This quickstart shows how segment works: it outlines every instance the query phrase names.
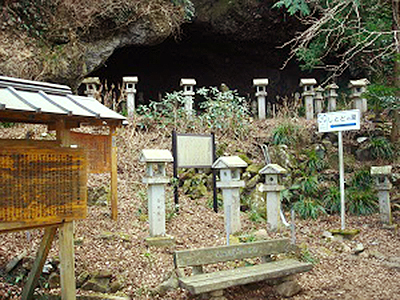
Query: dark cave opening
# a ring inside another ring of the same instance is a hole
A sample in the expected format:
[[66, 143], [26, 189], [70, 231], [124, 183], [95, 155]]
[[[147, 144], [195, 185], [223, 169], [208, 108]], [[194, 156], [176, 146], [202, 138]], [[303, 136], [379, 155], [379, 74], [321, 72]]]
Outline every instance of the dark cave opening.
[[181, 89], [179, 85], [181, 78], [194, 78], [197, 82], [196, 88], [214, 86], [219, 87], [222, 82], [230, 88], [238, 91], [240, 95], [254, 98], [254, 89], [251, 82], [255, 78], [269, 78], [268, 95], [269, 101], [274, 102], [277, 95], [281, 96], [290, 95], [299, 90], [298, 86], [300, 77], [319, 77], [318, 74], [303, 73], [294, 62], [284, 69], [279, 70], [288, 54], [288, 49], [278, 49], [275, 44], [256, 40], [238, 41], [226, 36], [209, 33], [204, 26], [196, 24], [188, 24], [182, 27], [182, 32], [178, 38], [171, 38], [158, 45], [150, 46], [133, 46], [117, 49], [107, 61], [90, 75], [99, 77], [104, 83], [106, 79], [108, 83], [121, 84], [123, 76], [139, 76], [136, 100], [137, 104], [147, 104], [151, 100], [159, 100], [159, 95]]

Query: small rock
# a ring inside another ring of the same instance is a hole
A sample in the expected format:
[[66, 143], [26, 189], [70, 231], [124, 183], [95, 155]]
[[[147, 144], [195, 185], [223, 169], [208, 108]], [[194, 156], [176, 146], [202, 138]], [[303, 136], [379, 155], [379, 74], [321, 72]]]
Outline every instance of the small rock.
[[383, 224], [382, 227], [383, 229], [395, 231], [397, 230], [397, 224]]
[[369, 139], [367, 138], [369, 137], [358, 137], [357, 140], [358, 143], [360, 144]]
[[30, 271], [32, 269], [35, 259], [35, 258], [31, 256], [29, 256], [25, 257], [22, 261], [22, 267], [27, 270]]
[[274, 287], [275, 291], [280, 295], [284, 297], [291, 297], [297, 294], [301, 291], [301, 286], [295, 281], [286, 281]]
[[26, 257], [27, 253], [28, 252], [24, 251], [22, 253], [16, 256], [7, 264], [5, 268], [5, 272], [8, 273], [12, 271], [22, 260], [22, 259]]
[[351, 248], [347, 245], [343, 243], [342, 246], [342, 251], [345, 252], [351, 252]]
[[46, 261], [43, 267], [42, 272], [42, 273], [46, 274], [50, 274], [53, 270], [54, 269], [53, 266], [50, 261]]
[[110, 291], [111, 293], [115, 293], [120, 290], [124, 288], [125, 284], [125, 280], [122, 275], [118, 275], [116, 279], [110, 284]]
[[333, 240], [335, 241], [342, 242], [344, 239], [342, 235], [333, 235]]
[[84, 241], [84, 237], [77, 237], [76, 239], [75, 237], [74, 244], [75, 245], [82, 245]]
[[93, 278], [110, 278], [114, 275], [113, 274], [111, 271], [107, 270], [101, 270], [97, 272], [92, 275]]
[[254, 233], [255, 239], [258, 240], [265, 240], [269, 239], [269, 236], [267, 230], [263, 229], [261, 229], [255, 232]]
[[389, 256], [388, 261], [394, 263], [399, 263], [400, 265], [400, 257], [390, 257]]
[[177, 277], [173, 271], [171, 275], [166, 281], [165, 281], [158, 286], [156, 287], [155, 292], [162, 296], [166, 294], [169, 290], [173, 290], [178, 288], [179, 286], [178, 280]]
[[239, 237], [238, 237], [231, 235], [229, 237], [229, 243], [232, 245], [240, 244], [240, 240]]
[[382, 263], [382, 265], [390, 269], [392, 269], [400, 271], [400, 263], [392, 262], [386, 262], [386, 261]]
[[60, 275], [56, 274], [58, 273], [52, 272], [54, 273], [51, 273], [48, 280], [49, 288], [58, 288], [60, 285]]
[[93, 279], [91, 279], [82, 285], [81, 289], [84, 290], [91, 290], [96, 292], [105, 293], [109, 292], [110, 290], [110, 286], [104, 281], [105, 280], [92, 278]]
[[354, 249], [353, 248], [353, 252], [356, 256], [357, 255], [364, 251], [365, 249], [362, 243], [358, 243]]
[[83, 271], [82, 274], [81, 272], [77, 278], [76, 282], [76, 286], [79, 288], [89, 279], [90, 275], [91, 274], [87, 271]]
[[370, 256], [380, 260], [385, 260], [386, 258], [386, 256], [381, 253], [377, 251], [372, 251], [374, 252], [370, 252]]
[[223, 296], [224, 295], [224, 291], [222, 290], [218, 290], [216, 291], [210, 292], [210, 296], [217, 297]]
[[324, 231], [322, 234], [322, 237], [325, 238], [329, 239], [333, 239], [333, 235], [332, 233], [328, 231]]

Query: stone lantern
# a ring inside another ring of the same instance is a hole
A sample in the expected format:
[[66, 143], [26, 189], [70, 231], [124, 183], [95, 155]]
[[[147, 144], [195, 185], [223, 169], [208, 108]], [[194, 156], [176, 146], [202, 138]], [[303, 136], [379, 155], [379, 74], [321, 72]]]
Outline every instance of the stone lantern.
[[316, 115], [323, 112], [323, 107], [324, 99], [323, 95], [324, 89], [320, 86], [318, 86], [315, 90], [315, 96], [314, 100], [315, 112]]
[[228, 156], [226, 157], [221, 157], [214, 162], [211, 168], [220, 170], [220, 180], [217, 184], [217, 187], [222, 189], [224, 205], [225, 228], [227, 233], [229, 234], [237, 232], [241, 230], [240, 215], [240, 188], [244, 187], [245, 185], [244, 181], [240, 180], [241, 168], [247, 167], [247, 163], [237, 156]]
[[338, 97], [337, 90], [339, 87], [334, 83], [330, 84], [325, 87], [327, 99], [328, 101], [328, 112], [331, 112], [336, 111], [336, 102]]
[[256, 87], [256, 91], [255, 96], [257, 97], [258, 107], [258, 116], [259, 120], [266, 119], [266, 101], [267, 93], [266, 89], [269, 83], [269, 81], [266, 77], [265, 79], [253, 79], [253, 86]]
[[193, 108], [193, 96], [195, 95], [194, 88], [195, 84], [196, 86], [196, 80], [194, 79], [184, 79], [182, 78], [179, 85], [183, 87], [183, 94], [185, 98], [185, 105], [184, 105], [186, 112], [190, 115], [192, 114]]
[[303, 91], [302, 95], [304, 99], [306, 111], [306, 118], [307, 120], [311, 120], [314, 118], [314, 114], [313, 101], [315, 94], [314, 87], [317, 83], [316, 79], [312, 78], [308, 79], [301, 79], [300, 82], [300, 87], [303, 87]]
[[392, 174], [392, 166], [371, 166], [371, 175], [374, 179], [376, 189], [377, 189], [378, 193], [380, 212], [381, 219], [382, 223], [390, 225], [392, 224], [392, 219], [390, 201], [390, 192], [392, 185], [390, 181], [390, 177]]
[[269, 164], [262, 168], [259, 172], [259, 174], [265, 175], [265, 183], [262, 185], [261, 190], [262, 192], [266, 192], [267, 214], [267, 221], [271, 230], [275, 231], [279, 230], [282, 226], [281, 218], [280, 214], [281, 206], [281, 202], [280, 193], [285, 187], [280, 184], [282, 175], [287, 173], [286, 169], [276, 164]]
[[351, 94], [350, 97], [353, 101], [353, 105], [355, 109], [359, 109], [361, 113], [365, 113], [368, 109], [367, 104], [367, 99], [363, 98], [362, 99], [362, 94], [367, 91], [366, 90], [367, 85], [370, 83], [367, 79], [363, 79], [355, 80], [351, 80], [348, 86], [351, 90]]
[[166, 235], [165, 222], [165, 185], [170, 182], [170, 178], [166, 174], [166, 164], [173, 162], [173, 157], [170, 151], [166, 150], [150, 149], [144, 149], [141, 153], [139, 161], [146, 163], [146, 177], [143, 178], [143, 183], [148, 184], [148, 214], [150, 230], [150, 237], [162, 237]]
[[136, 85], [138, 82], [138, 77], [136, 76], [125, 76], [127, 77], [123, 77], [123, 82], [124, 90], [126, 94], [127, 98], [127, 107], [128, 115], [129, 117], [133, 117], [135, 113], [135, 95], [137, 91], [136, 89]]
[[85, 83], [86, 89], [85, 94], [89, 97], [95, 98], [96, 99], [98, 92], [98, 86], [102, 85], [98, 77], [86, 77], [82, 82], [84, 85]]

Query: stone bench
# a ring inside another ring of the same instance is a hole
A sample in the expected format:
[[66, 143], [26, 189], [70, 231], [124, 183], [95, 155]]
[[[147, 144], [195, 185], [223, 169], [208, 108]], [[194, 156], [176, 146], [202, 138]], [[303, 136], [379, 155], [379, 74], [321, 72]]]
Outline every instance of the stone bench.
[[[275, 280], [284, 278], [294, 274], [308, 271], [312, 269], [312, 264], [299, 261], [295, 259], [286, 257], [278, 260], [272, 260], [270, 255], [279, 254], [284, 254], [292, 251], [297, 247], [290, 244], [290, 239], [276, 239], [249, 243], [179, 251], [174, 252], [174, 263], [180, 287], [189, 291], [192, 295], [196, 295], [210, 293], [217, 298], [223, 295], [223, 290], [230, 287], [252, 283], [267, 280]], [[219, 271], [208, 273], [203, 273], [203, 266], [213, 264], [246, 259], [252, 259], [260, 257], [262, 263], [232, 269]], [[184, 276], [184, 268], [192, 267], [191, 276]]]

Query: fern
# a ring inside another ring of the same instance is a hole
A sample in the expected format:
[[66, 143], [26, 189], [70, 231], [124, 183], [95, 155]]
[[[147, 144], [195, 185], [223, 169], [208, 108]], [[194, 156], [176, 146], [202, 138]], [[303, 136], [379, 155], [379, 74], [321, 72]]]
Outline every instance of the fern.
[[308, 5], [305, 0], [280, 0], [273, 5], [273, 8], [280, 8], [285, 7], [291, 16], [299, 12], [300, 12], [301, 15], [305, 16], [310, 14], [310, 9]]

